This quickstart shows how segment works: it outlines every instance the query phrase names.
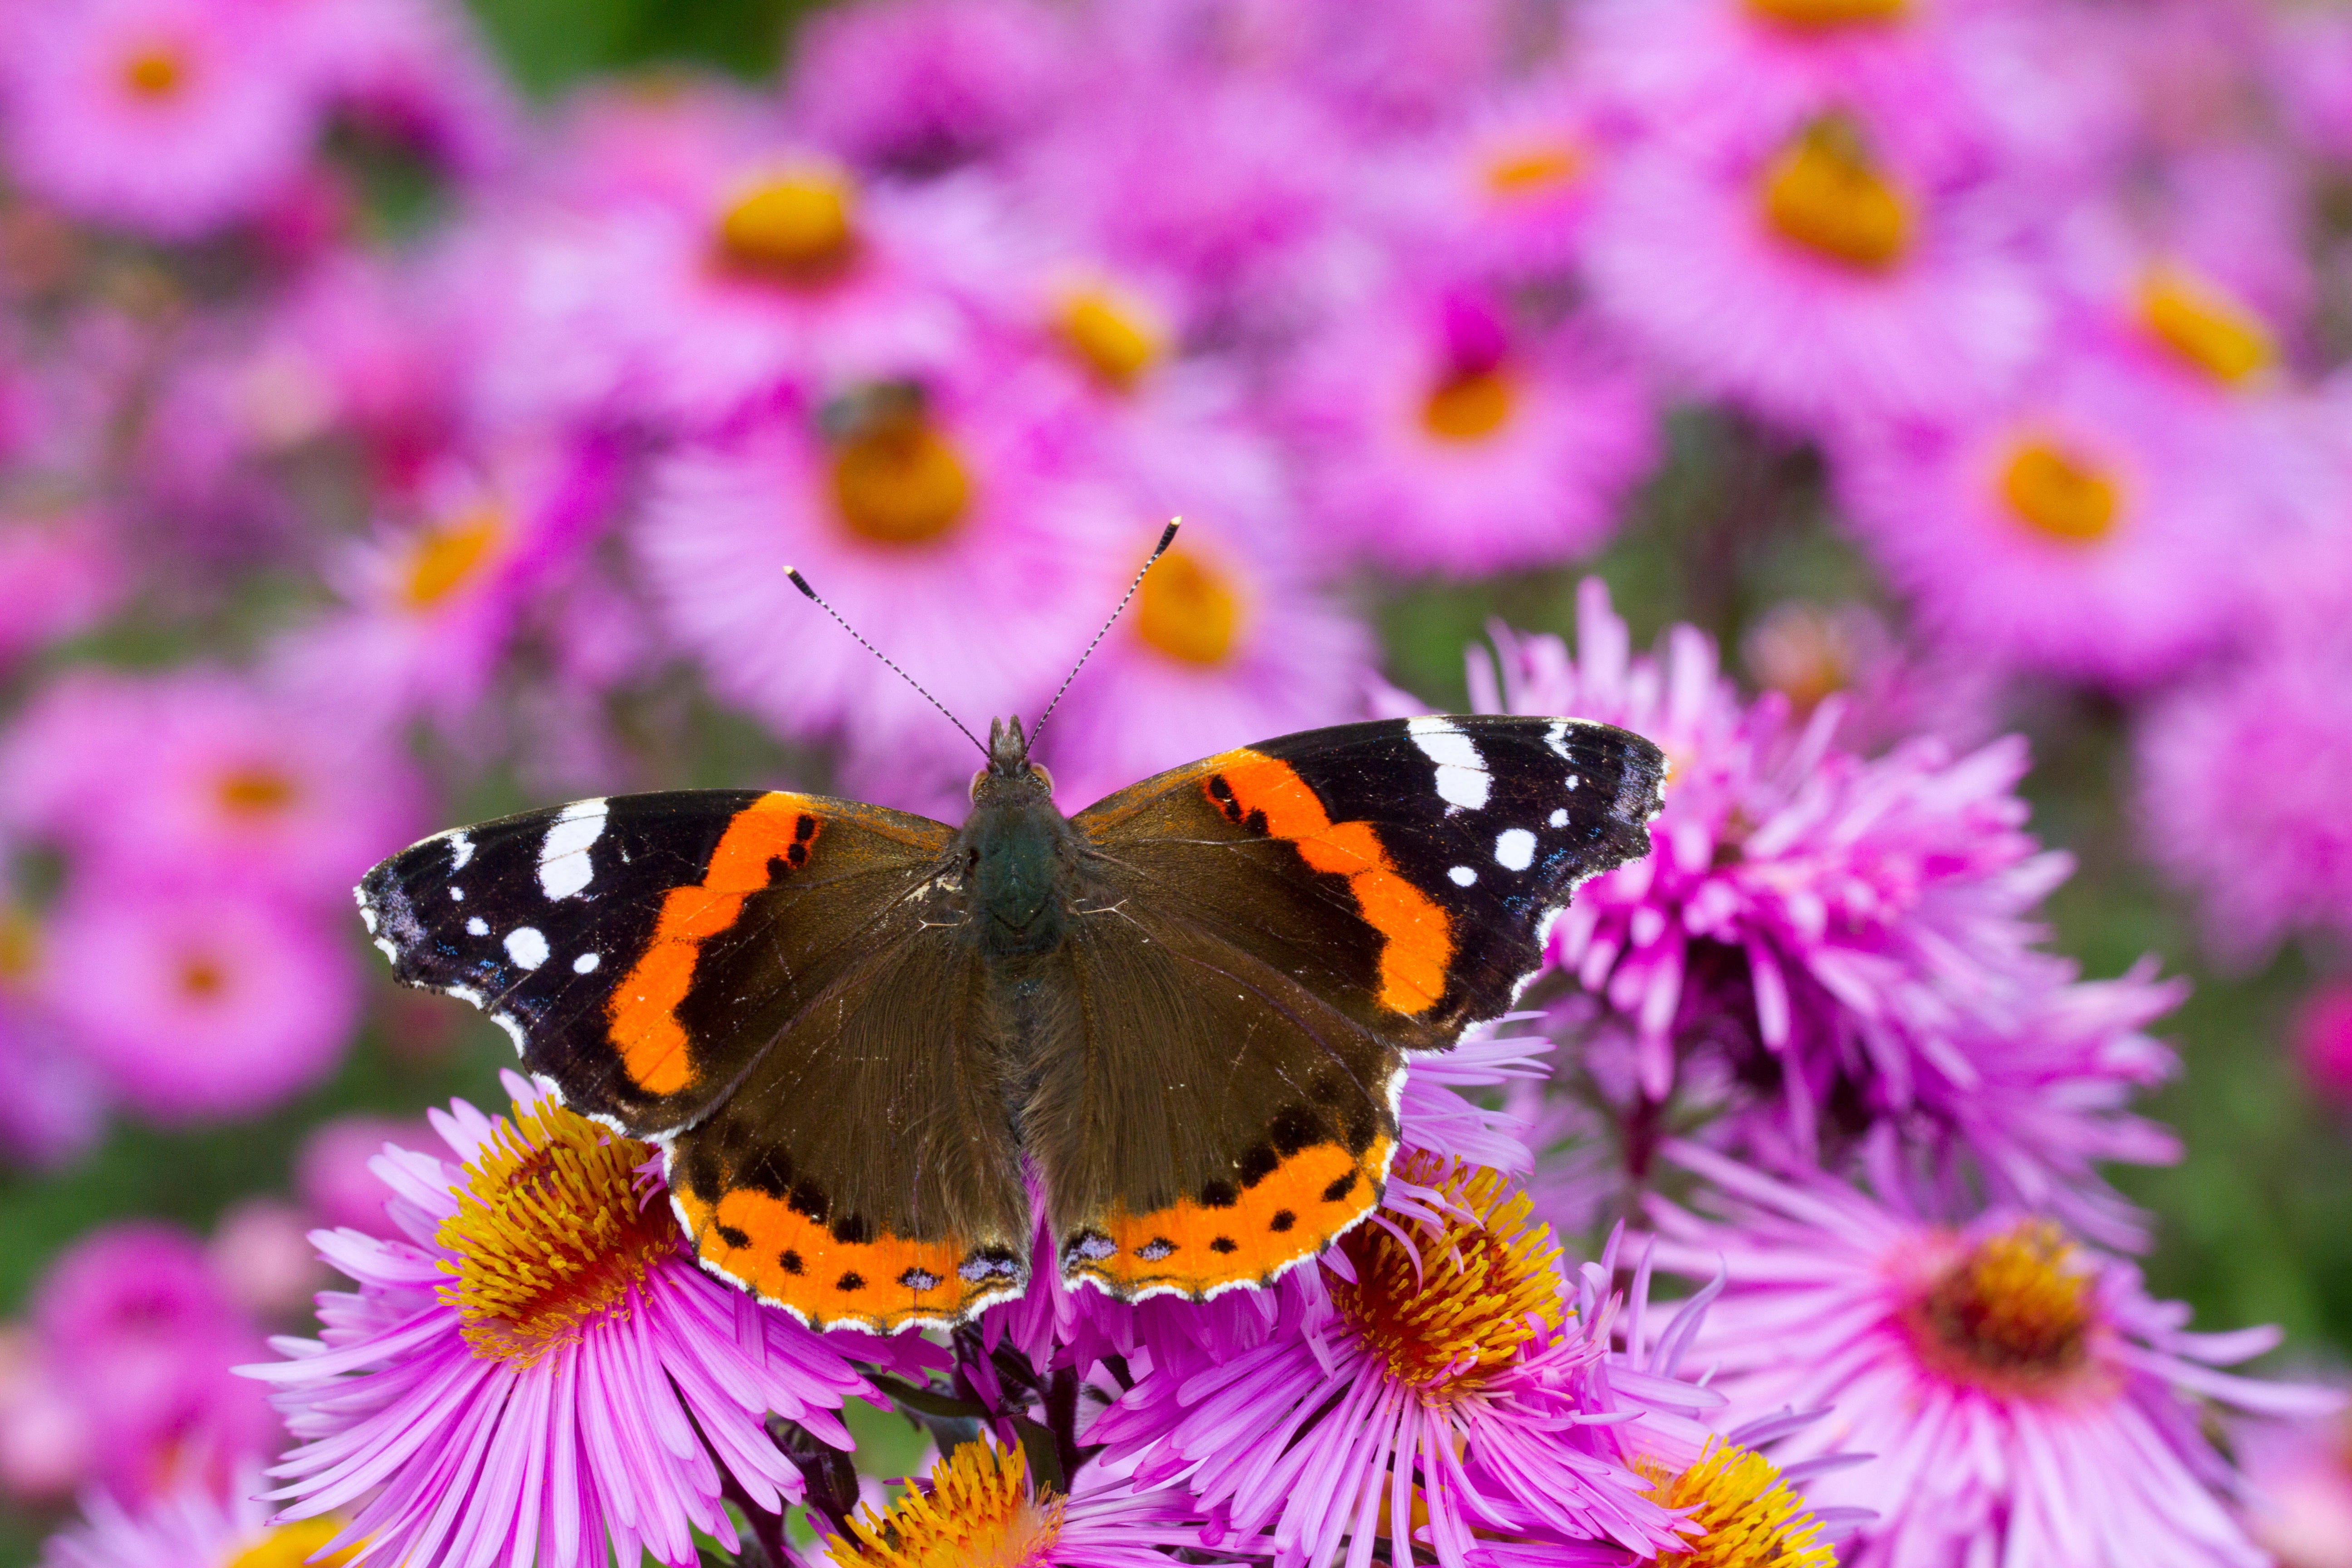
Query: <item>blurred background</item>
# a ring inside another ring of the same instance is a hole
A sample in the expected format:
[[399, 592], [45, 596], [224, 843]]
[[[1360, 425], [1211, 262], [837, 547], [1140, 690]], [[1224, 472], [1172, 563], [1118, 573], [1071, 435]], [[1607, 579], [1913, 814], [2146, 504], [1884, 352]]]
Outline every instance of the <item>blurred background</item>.
[[2278, 0], [900, 0], [826, 7], [740, 0], [19, 0], [0, 20], [0, 1560], [23, 1563], [86, 1484], [137, 1493], [205, 1455], [275, 1445], [274, 1416], [224, 1369], [307, 1321], [316, 1225], [382, 1226], [365, 1160], [455, 1093], [494, 1104], [509, 1043], [470, 1009], [393, 987], [347, 897], [373, 859], [433, 829], [585, 794], [789, 784], [956, 816], [972, 760], [955, 732], [790, 592], [791, 563], [968, 722], [1038, 710], [1171, 513], [1189, 532], [1078, 684], [1045, 743], [1066, 807], [1212, 750], [1413, 700], [1451, 710], [1478, 696], [1465, 658], [1499, 626], [1573, 637], [1581, 583], [1601, 581], [1637, 645], [1695, 626], [1745, 692], [1860, 753], [2027, 737], [2029, 831], [2074, 862], [2042, 903], [2053, 947], [2092, 978], [2177, 976], [2186, 995], [2147, 1027], [2179, 1054], [2137, 1104], [2179, 1136], [2179, 1157], [2105, 1173], [2152, 1215], [2149, 1283], [2215, 1327], [2281, 1323], [2279, 1366], [2336, 1368], [2352, 1335], [2352, 9]]

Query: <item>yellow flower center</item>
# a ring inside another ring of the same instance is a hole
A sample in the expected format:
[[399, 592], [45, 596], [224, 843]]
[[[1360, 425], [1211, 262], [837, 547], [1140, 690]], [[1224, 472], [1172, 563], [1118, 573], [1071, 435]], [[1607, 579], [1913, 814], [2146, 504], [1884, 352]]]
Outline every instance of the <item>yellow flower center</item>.
[[1496, 151], [1486, 159], [1483, 171], [1485, 184], [1492, 194], [1510, 199], [1541, 195], [1570, 183], [1582, 173], [1586, 163], [1581, 149], [1565, 141], [1529, 143]]
[[1232, 651], [1241, 604], [1231, 578], [1187, 549], [1172, 548], [1147, 572], [1139, 594], [1136, 626], [1138, 637], [1154, 648], [1179, 661], [1206, 666], [1221, 664]]
[[311, 1563], [312, 1556], [327, 1545], [341, 1529], [345, 1521], [331, 1516], [298, 1521], [271, 1530], [230, 1559], [224, 1568], [301, 1568], [308, 1563], [311, 1568], [343, 1568], [362, 1548], [359, 1542]]
[[2096, 1310], [2090, 1277], [2077, 1263], [2075, 1249], [2058, 1227], [2047, 1221], [2029, 1220], [1984, 1241], [1937, 1277], [1905, 1312], [1905, 1322], [1923, 1357], [1948, 1374], [2005, 1391], [2028, 1392], [2050, 1386], [2084, 1365]]
[[900, 547], [932, 543], [952, 533], [966, 518], [971, 498], [971, 479], [957, 449], [917, 406], [879, 410], [837, 447], [830, 480], [836, 511], [849, 531], [862, 540]]
[[1787, 1487], [1776, 1468], [1760, 1455], [1736, 1446], [1711, 1446], [1696, 1465], [1669, 1479], [1658, 1468], [1645, 1463], [1641, 1468], [1657, 1481], [1648, 1495], [1667, 1509], [1690, 1510], [1689, 1518], [1705, 1531], [1683, 1550], [1662, 1552], [1657, 1559], [1660, 1568], [1835, 1568], [1833, 1547], [1819, 1540], [1822, 1524], [1804, 1509], [1804, 1500]]
[[41, 958], [41, 938], [38, 925], [29, 912], [16, 906], [0, 907], [0, 984], [24, 981], [35, 972]]
[[1043, 1568], [1062, 1529], [1066, 1502], [1060, 1498], [1040, 1499], [1026, 1486], [1025, 1459], [1018, 1449], [1002, 1453], [985, 1440], [962, 1444], [932, 1468], [929, 1493], [911, 1488], [884, 1514], [864, 1510], [849, 1522], [857, 1539], [854, 1547], [835, 1542], [832, 1555], [838, 1564], [887, 1568]]
[[188, 72], [179, 53], [161, 44], [144, 47], [129, 57], [122, 64], [122, 82], [135, 96], [157, 101], [175, 95], [184, 85]]
[[858, 245], [854, 215], [855, 191], [845, 177], [830, 170], [805, 169], [768, 180], [740, 195], [719, 217], [719, 244], [722, 258], [736, 270], [785, 286], [804, 287], [824, 283], [839, 275], [854, 258]]
[[279, 772], [261, 766], [236, 769], [219, 778], [215, 793], [221, 806], [234, 817], [267, 817], [282, 812], [293, 803], [298, 793], [295, 782]]
[[1907, 198], [1883, 175], [1864, 145], [1856, 126], [1841, 116], [1827, 116], [1815, 121], [1786, 145], [1766, 169], [1762, 194], [1767, 220], [1782, 237], [1818, 254], [1861, 270], [1885, 270], [1902, 258], [1911, 245], [1913, 220]]
[[2181, 360], [2223, 384], [2238, 384], [2271, 366], [2277, 358], [2276, 344], [2262, 320], [2222, 289], [2176, 267], [2153, 268], [2139, 284], [2138, 303], [2144, 325]]
[[488, 560], [504, 532], [503, 519], [495, 509], [481, 506], [446, 524], [423, 531], [409, 551], [403, 595], [409, 608], [422, 610], [440, 603], [464, 585]]
[[208, 956], [194, 956], [183, 961], [179, 977], [181, 987], [190, 997], [201, 1001], [208, 1001], [216, 996], [226, 987], [227, 973], [217, 961]]
[[442, 1299], [460, 1310], [464, 1335], [478, 1355], [525, 1365], [561, 1343], [575, 1339], [603, 1313], [625, 1306], [629, 1294], [653, 1267], [678, 1252], [677, 1228], [666, 1204], [642, 1201], [634, 1173], [652, 1153], [645, 1143], [617, 1136], [551, 1102], [512, 1122], [503, 1121], [470, 1165], [457, 1211], [441, 1225], [436, 1241], [452, 1256], [440, 1265], [457, 1282], [441, 1288]]
[[1167, 352], [1166, 333], [1143, 302], [1097, 285], [1072, 291], [1063, 299], [1055, 326], [1062, 341], [1097, 380], [1115, 390], [1129, 391]]
[[1760, 685], [1784, 694], [1798, 713], [1809, 713], [1825, 699], [1846, 689], [1853, 679], [1853, 649], [1845, 629], [1835, 617], [1811, 605], [1785, 604], [1771, 610], [1751, 633], [1747, 644], [1748, 662]]
[[2002, 498], [2019, 521], [2046, 537], [2072, 544], [2088, 544], [2105, 538], [2115, 527], [2119, 500], [2118, 487], [2111, 478], [2076, 455], [2047, 441], [2033, 440], [2019, 445], [2003, 468], [1999, 484]]
[[1910, 0], [1747, 0], [1747, 8], [1752, 16], [1792, 28], [1812, 30], [1888, 22], [1900, 19], [1909, 9]]
[[1459, 370], [1449, 374], [1428, 395], [1422, 409], [1423, 426], [1432, 435], [1444, 440], [1466, 444], [1490, 437], [1508, 421], [1516, 403], [1516, 388], [1505, 371], [1492, 367], [1475, 370]]
[[1353, 1283], [1329, 1273], [1326, 1281], [1330, 1297], [1360, 1342], [1379, 1354], [1392, 1377], [1408, 1387], [1449, 1397], [1475, 1391], [1536, 1334], [1562, 1322], [1562, 1287], [1555, 1267], [1559, 1254], [1548, 1227], [1530, 1219], [1531, 1200], [1523, 1191], [1505, 1197], [1505, 1177], [1489, 1168], [1464, 1165], [1451, 1168], [1435, 1156], [1417, 1152], [1400, 1172], [1401, 1178], [1433, 1187], [1450, 1200], [1442, 1226], [1407, 1220], [1412, 1247], [1381, 1225], [1360, 1225], [1339, 1243], [1358, 1276]]

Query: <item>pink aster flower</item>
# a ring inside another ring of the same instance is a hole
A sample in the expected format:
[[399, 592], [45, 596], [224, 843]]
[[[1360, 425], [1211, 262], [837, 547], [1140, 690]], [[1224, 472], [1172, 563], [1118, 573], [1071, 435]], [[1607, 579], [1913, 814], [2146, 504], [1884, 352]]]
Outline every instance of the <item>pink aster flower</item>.
[[[226, 1486], [215, 1483], [186, 1483], [132, 1509], [102, 1492], [93, 1492], [83, 1500], [83, 1518], [45, 1542], [39, 1568], [235, 1568], [242, 1563], [305, 1563], [331, 1538], [340, 1521], [312, 1521], [288, 1526], [272, 1526], [267, 1505], [252, 1499], [263, 1483], [257, 1465], [241, 1466]], [[341, 1568], [347, 1558], [340, 1554], [318, 1559], [321, 1568]]]
[[107, 877], [78, 880], [49, 924], [44, 985], [50, 1014], [119, 1100], [159, 1123], [199, 1122], [257, 1114], [325, 1079], [340, 1062], [358, 1020], [360, 976], [338, 928], [271, 895], [226, 887], [160, 886]]
[[[1643, 1495], [1648, 1483], [1632, 1469], [1626, 1426], [1652, 1403], [1616, 1388], [1609, 1350], [1615, 1303], [1602, 1299], [1607, 1275], [1592, 1269], [1570, 1290], [1548, 1231], [1529, 1220], [1528, 1197], [1507, 1188], [1496, 1173], [1419, 1155], [1402, 1173], [1431, 1199], [1351, 1230], [1316, 1271], [1329, 1309], [1253, 1347], [1176, 1348], [1089, 1429], [1110, 1463], [1133, 1466], [1139, 1482], [1182, 1484], [1210, 1513], [1212, 1544], [1273, 1555], [1284, 1566], [1329, 1563], [1347, 1542], [1351, 1564], [1370, 1563], [1378, 1540], [1409, 1531], [1450, 1568], [1470, 1562], [1475, 1531], [1612, 1543], [1643, 1557], [1678, 1545], [1676, 1521]], [[1709, 1395], [1638, 1376], [1644, 1395], [1671, 1394], [1703, 1407]]]
[[1394, 570], [1471, 574], [1561, 562], [1595, 550], [1613, 528], [1623, 492], [1649, 468], [1656, 449], [1654, 412], [1641, 377], [1593, 343], [1577, 322], [1547, 327], [1514, 321], [1499, 300], [1461, 289], [1402, 287], [1347, 316], [1303, 355], [1289, 410], [1308, 456], [1303, 490], [1328, 527], [1357, 549]]
[[50, 839], [87, 858], [89, 874], [119, 879], [166, 879], [284, 893], [298, 902], [338, 907], [356, 877], [377, 859], [414, 838], [424, 825], [415, 772], [376, 735], [354, 729], [347, 714], [292, 699], [257, 681], [215, 669], [188, 668], [147, 679], [83, 671], [52, 684], [17, 721], [0, 761], [0, 810], [19, 831]]
[[1834, 1416], [1789, 1438], [1785, 1452], [1798, 1458], [1832, 1445], [1878, 1456], [1874, 1462], [1815, 1478], [1813, 1500], [1876, 1510], [1845, 1559], [1858, 1566], [2003, 1563], [2018, 1568], [2254, 1567], [2267, 1562], [2230, 1506], [2242, 1480], [2200, 1426], [2200, 1402], [2273, 1416], [2317, 1415], [2341, 1403], [2326, 1390], [2249, 1380], [2214, 1370], [2246, 1360], [2277, 1342], [2275, 1330], [2191, 1334], [2185, 1307], [2149, 1299], [2131, 1265], [2077, 1247], [2055, 1224], [2009, 1209], [1962, 1225], [1945, 1225], [1825, 1180], [1778, 1183], [1688, 1144], [1669, 1152], [1720, 1193], [1733, 1217], [1715, 1222], [1659, 1202], [1660, 1263], [1702, 1278], [1727, 1271], [1730, 1281], [1690, 1350], [1695, 1362], [1715, 1364], [1732, 1419], [1785, 1409], [1834, 1409]]
[[422, 1121], [407, 1121], [365, 1113], [341, 1116], [320, 1123], [306, 1135], [293, 1156], [294, 1190], [319, 1227], [390, 1237], [398, 1234], [385, 1213], [383, 1186], [371, 1166], [390, 1147], [414, 1147], [426, 1144], [431, 1131]]
[[1586, 96], [1570, 83], [1549, 73], [1482, 102], [1461, 122], [1385, 153], [1384, 176], [1356, 194], [1374, 231], [1393, 244], [1442, 258], [1473, 275], [1528, 279], [1557, 273], [1575, 259], [1598, 184], [1599, 167], [1613, 154]]
[[2250, 1490], [2244, 1507], [2248, 1531], [2284, 1568], [2352, 1568], [2352, 1423], [2340, 1411], [2324, 1418], [2285, 1422], [2238, 1422], [2230, 1435]]
[[281, 1430], [257, 1389], [231, 1374], [231, 1367], [261, 1349], [259, 1331], [223, 1289], [197, 1240], [174, 1227], [152, 1222], [130, 1222], [101, 1227], [84, 1236], [52, 1263], [36, 1290], [30, 1312], [36, 1350], [47, 1375], [89, 1438], [90, 1479], [117, 1497], [135, 1500], [190, 1481], [218, 1484], [279, 1438]]
[[415, 149], [446, 170], [478, 179], [508, 162], [519, 132], [519, 106], [464, 6], [443, 0], [242, 0], [269, 29], [273, 44], [284, 58], [294, 62], [319, 100], [374, 132]]
[[857, 1342], [819, 1335], [699, 1271], [687, 1249], [645, 1145], [599, 1130], [509, 1074], [515, 1119], [490, 1119], [461, 1100], [432, 1120], [457, 1161], [397, 1150], [376, 1161], [401, 1237], [387, 1240], [349, 1230], [314, 1233], [322, 1256], [358, 1282], [358, 1292], [320, 1296], [321, 1338], [273, 1342], [286, 1361], [241, 1369], [269, 1384], [299, 1445], [273, 1469], [285, 1522], [348, 1513], [334, 1545], [414, 1568], [467, 1568], [496, 1563], [651, 1555], [677, 1568], [695, 1562], [697, 1529], [736, 1550], [739, 1537], [719, 1499], [726, 1487], [772, 1514], [802, 1498], [804, 1481], [761, 1425], [772, 1412], [837, 1448], [850, 1446], [837, 1413], [845, 1398], [869, 1391], [847, 1359]]
[[1095, 652], [1054, 717], [1041, 757], [1054, 771], [1058, 796], [1073, 810], [1153, 773], [1260, 739], [1360, 717], [1374, 650], [1368, 630], [1318, 588], [1289, 532], [1287, 494], [1268, 454], [1239, 431], [1165, 420], [1147, 431], [1129, 430], [1126, 443], [1138, 516], [1181, 516], [1179, 542], [1146, 574], [1135, 600]]
[[726, 441], [680, 451], [659, 466], [634, 542], [667, 620], [681, 641], [706, 660], [716, 687], [791, 736], [847, 738], [853, 777], [887, 803], [921, 806], [961, 798], [972, 764], [965, 742], [928, 703], [798, 593], [784, 574], [796, 566], [845, 617], [969, 725], [1014, 711], [1034, 717], [1108, 611], [1160, 520], [1121, 513], [1110, 494], [1071, 469], [1057, 372], [1012, 358], [996, 374], [852, 390], [820, 408], [782, 411]]
[[925, 174], [1002, 152], [1050, 116], [1077, 59], [1067, 19], [1036, 0], [887, 0], [815, 15], [796, 35], [791, 113], [795, 123], [819, 143], [864, 166]]
[[273, 47], [259, 16], [234, 0], [95, 0], [84, 5], [31, 7], [14, 19], [5, 82], [5, 147], [12, 172], [26, 188], [82, 216], [174, 239], [189, 239], [256, 215], [300, 172], [309, 155], [316, 121], [306, 85]]
[[89, 629], [114, 609], [127, 593], [129, 574], [110, 522], [93, 509], [12, 506], [0, 512], [0, 664], [10, 664], [62, 639]]
[[2146, 684], [2213, 647], [2245, 610], [2247, 538], [2236, 466], [2197, 425], [2182, 417], [2141, 372], [2092, 352], [2073, 352], [2047, 368], [2018, 402], [1940, 430], [1874, 436], [1840, 444], [1837, 486], [1865, 542], [1896, 584], [1916, 595], [1921, 618], [1946, 640], [2013, 666], [2125, 686]]
[[1851, 419], [1917, 419], [1953, 415], [1998, 398], [2027, 370], [2041, 344], [2048, 312], [2039, 283], [2014, 250], [2015, 193], [1993, 187], [1949, 187], [1885, 136], [1880, 121], [1835, 108], [1814, 118], [1772, 123], [1762, 135], [1705, 153], [1654, 144], [1608, 167], [1585, 252], [1597, 302], [1694, 386], [1801, 429], [1816, 430]]
[[1673, 763], [1650, 857], [1588, 882], [1554, 930], [1555, 963], [1596, 1003], [1568, 1016], [1618, 1112], [1636, 1117], [1678, 1090], [1735, 1115], [1730, 1125], [1778, 1161], [1845, 1157], [1832, 1103], [1895, 1125], [1942, 1160], [1969, 1163], [2006, 1199], [2057, 1210], [2106, 1237], [2127, 1234], [2126, 1212], [2095, 1186], [2095, 1162], [2169, 1158], [2170, 1140], [2123, 1110], [2132, 1090], [2168, 1075], [2172, 1057], [2141, 1030], [2179, 994], [2139, 969], [2116, 981], [2081, 984], [2072, 963], [2040, 951], [2033, 908], [2069, 867], [2022, 832], [2026, 805], [2012, 794], [2026, 757], [2013, 739], [1960, 757], [1926, 738], [1870, 760], [1834, 748], [1835, 703], [1793, 728], [1777, 693], [1748, 705], [1718, 674], [1713, 645], [1689, 626], [1671, 628], [1659, 657], [1635, 657], [1600, 583], [1582, 588], [1577, 654], [1553, 637], [1503, 637], [1500, 669], [1473, 659], [1473, 702], [1486, 710], [1576, 714], [1623, 725], [1657, 741]]
[[2345, 1110], [2352, 1110], [2352, 984], [2339, 980], [2325, 984], [2303, 1001], [2296, 1013], [2293, 1031], [2294, 1054], [2306, 1084]]

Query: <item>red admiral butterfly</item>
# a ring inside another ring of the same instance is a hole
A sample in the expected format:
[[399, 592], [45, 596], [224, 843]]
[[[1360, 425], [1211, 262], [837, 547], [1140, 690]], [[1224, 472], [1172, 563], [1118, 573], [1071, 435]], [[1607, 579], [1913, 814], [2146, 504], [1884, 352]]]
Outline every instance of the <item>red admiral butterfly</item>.
[[1357, 723], [1286, 736], [1165, 772], [1066, 818], [1017, 720], [994, 723], [964, 826], [796, 792], [677, 792], [591, 800], [440, 834], [375, 867], [357, 890], [364, 919], [403, 982], [455, 994], [488, 1012], [572, 1108], [665, 1150], [674, 1205], [705, 1267], [815, 1325], [893, 1330], [956, 1322], [1024, 1289], [1032, 1225], [1024, 1162], [1040, 1181], [1062, 1275], [1129, 1300], [1261, 1284], [1317, 1254], [1378, 1205], [1394, 1149], [1404, 1062], [1504, 1012], [1539, 963], [1549, 922], [1582, 879], [1646, 853], [1665, 761], [1639, 735], [1578, 719], [1467, 715]]

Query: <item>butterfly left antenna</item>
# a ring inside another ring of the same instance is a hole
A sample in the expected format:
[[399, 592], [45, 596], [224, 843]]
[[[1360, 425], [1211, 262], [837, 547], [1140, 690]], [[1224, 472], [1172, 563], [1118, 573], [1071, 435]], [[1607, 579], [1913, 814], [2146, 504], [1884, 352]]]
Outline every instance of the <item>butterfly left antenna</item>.
[[863, 647], [905, 681], [936, 708], [987, 757], [989, 748], [931, 693], [856, 630], [837, 611], [820, 596], [798, 569], [788, 566], [784, 573], [795, 587], [830, 616]]
[[1079, 672], [1136, 595], [1151, 566], [1164, 554], [1176, 538], [1181, 521], [1181, 518], [1171, 519], [1150, 554], [1139, 569], [1109, 616], [1087, 647], [1031, 731], [1027, 743], [1033, 750], [1045, 722]]

